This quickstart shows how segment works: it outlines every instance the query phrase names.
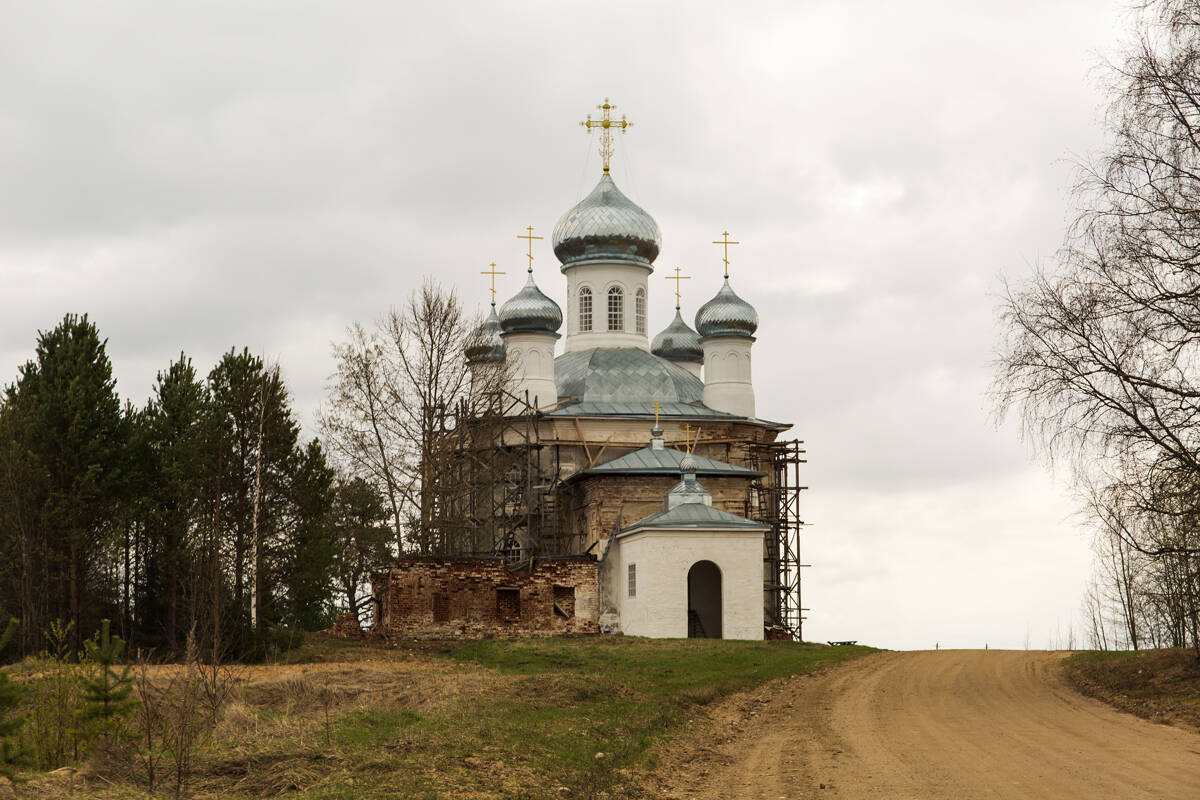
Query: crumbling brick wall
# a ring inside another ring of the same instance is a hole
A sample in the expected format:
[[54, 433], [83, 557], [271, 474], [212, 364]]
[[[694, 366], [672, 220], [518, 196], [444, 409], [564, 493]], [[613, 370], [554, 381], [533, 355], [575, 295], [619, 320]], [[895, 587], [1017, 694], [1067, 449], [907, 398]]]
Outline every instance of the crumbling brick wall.
[[598, 633], [598, 575], [596, 562], [589, 557], [539, 559], [518, 569], [510, 569], [498, 558], [471, 558], [453, 559], [410, 557], [397, 560], [388, 569], [373, 575], [373, 593], [380, 607], [374, 631], [391, 635], [469, 637]]

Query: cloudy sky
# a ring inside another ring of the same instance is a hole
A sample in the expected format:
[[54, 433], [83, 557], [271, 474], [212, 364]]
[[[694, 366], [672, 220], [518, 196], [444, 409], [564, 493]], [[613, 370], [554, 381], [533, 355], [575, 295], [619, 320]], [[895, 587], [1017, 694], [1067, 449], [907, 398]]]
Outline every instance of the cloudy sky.
[[[806, 639], [854, 639], [890, 648], [1042, 646], [1065, 637], [1090, 570], [1087, 532], [1076, 523], [1067, 486], [1029, 453], [1012, 424], [996, 427], [986, 393], [998, 335], [994, 309], [1002, 275], [1018, 281], [1057, 250], [1071, 211], [1071, 162], [1104, 145], [1100, 63], [1127, 37], [1125, 4], [1108, 0], [1039, 2], [541, 3], [173, 3], [4, 3], [0, 15], [0, 379], [11, 382], [37, 336], [70, 312], [87, 312], [106, 336], [122, 396], [144, 403], [157, 372], [183, 350], [205, 373], [226, 349], [244, 346], [281, 362], [308, 433], [332, 366], [329, 349], [350, 322], [369, 322], [429, 274], [454, 285], [472, 308], [487, 302], [484, 268], [498, 262], [503, 296], [520, 288], [525, 225], [545, 234], [600, 176], [595, 144], [577, 124], [607, 95], [636, 125], [620, 140], [612, 172], [624, 192], [656, 217], [665, 238], [651, 297], [651, 330], [665, 326], [674, 309], [666, 272], [677, 265], [695, 277], [684, 286], [689, 315], [720, 286], [720, 249], [708, 243], [726, 229], [743, 243], [731, 252], [733, 285], [761, 314], [754, 373], [761, 416], [793, 422], [807, 444]], [[536, 249], [539, 285], [561, 302], [565, 286], [546, 241]]]

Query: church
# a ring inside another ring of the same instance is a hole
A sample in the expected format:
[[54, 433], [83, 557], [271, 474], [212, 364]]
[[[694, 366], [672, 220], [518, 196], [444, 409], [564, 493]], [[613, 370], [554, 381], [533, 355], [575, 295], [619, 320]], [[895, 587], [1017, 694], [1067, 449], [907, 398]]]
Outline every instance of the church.
[[612, 133], [628, 126], [605, 100], [602, 117], [583, 124], [600, 132], [603, 171], [593, 191], [560, 216], [550, 240], [566, 285], [561, 306], [534, 277], [533, 228], [527, 228], [529, 266], [524, 287], [497, 308], [494, 291], [490, 313], [464, 352], [472, 377], [471, 395], [446, 428], [430, 527], [439, 550], [433, 555], [404, 556], [372, 576], [376, 631], [399, 635], [496, 636], [609, 633], [654, 637], [799, 638], [801, 621], [799, 548], [800, 442], [779, 440], [790, 425], [759, 418], [752, 378], [752, 354], [759, 314], [735, 289], [729, 275], [729, 233], [722, 234], [724, 277], [689, 325], [682, 313], [680, 282], [688, 279], [675, 268], [675, 318], [651, 339], [646, 316], [662, 237], [655, 219], [621, 191], [611, 177]]

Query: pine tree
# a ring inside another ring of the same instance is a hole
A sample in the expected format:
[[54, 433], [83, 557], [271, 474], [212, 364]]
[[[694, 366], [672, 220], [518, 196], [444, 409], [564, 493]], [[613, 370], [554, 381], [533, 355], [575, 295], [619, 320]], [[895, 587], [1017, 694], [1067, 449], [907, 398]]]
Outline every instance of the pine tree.
[[[26, 687], [12, 682], [5, 672], [0, 671], [0, 775], [11, 776], [12, 768], [20, 756], [19, 744], [16, 740], [17, 735], [24, 722], [24, 716], [12, 714], [26, 693]], [[17, 631], [19, 622], [11, 618], [4, 633], [0, 635], [0, 650], [4, 649]]]
[[94, 638], [85, 641], [85, 648], [88, 659], [95, 665], [95, 675], [81, 678], [84, 691], [85, 706], [79, 715], [82, 722], [94, 725], [94, 731], [107, 740], [116, 735], [119, 730], [121, 717], [135, 705], [136, 701], [132, 696], [133, 682], [130, 665], [126, 664], [118, 675], [114, 668], [124, 648], [124, 640], [111, 636], [109, 619], [101, 621], [101, 629]]

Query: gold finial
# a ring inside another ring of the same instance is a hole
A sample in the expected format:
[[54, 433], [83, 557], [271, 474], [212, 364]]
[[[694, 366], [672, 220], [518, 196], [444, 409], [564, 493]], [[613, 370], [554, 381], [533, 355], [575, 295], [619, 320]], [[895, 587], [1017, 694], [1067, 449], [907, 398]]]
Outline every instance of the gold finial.
[[676, 299], [676, 309], [679, 310], [681, 302], [680, 281], [686, 279], [690, 279], [691, 276], [681, 276], [681, 268], [677, 266], [674, 269], [676, 274], [673, 276], [665, 276], [665, 279], [675, 281], [676, 285], [675, 293]]
[[656, 400], [653, 404], [652, 407], [655, 413], [655, 426], [658, 427], [659, 425], [659, 414], [661, 407], [660, 403]]
[[691, 441], [691, 433], [692, 429], [689, 423], [684, 425], [685, 441], [685, 452], [692, 453], [694, 446]]
[[611, 111], [616, 108], [615, 104], [611, 104], [606, 96], [604, 103], [596, 107], [603, 112], [602, 119], [593, 121], [590, 114], [587, 117], [586, 121], [580, 123], [590, 133], [593, 128], [599, 128], [601, 132], [601, 140], [600, 153], [602, 157], [604, 174], [608, 174], [610, 170], [610, 162], [613, 152], [611, 133], [613, 128], [618, 128], [622, 134], [634, 123], [626, 121], [624, 114], [619, 122], [611, 119]]
[[490, 284], [491, 294], [491, 301], [492, 305], [495, 305], [495, 276], [507, 274], [503, 271], [495, 271], [496, 264], [493, 261], [490, 265], [490, 271], [481, 271], [482, 274], [491, 276]]
[[712, 244], [722, 244], [724, 248], [724, 252], [723, 259], [725, 271], [725, 279], [729, 276], [728, 270], [729, 266], [728, 253], [728, 246], [741, 244], [736, 241], [731, 241], [727, 238], [731, 234], [727, 231], [722, 233], [723, 241], [713, 241]]
[[532, 274], [532, 266], [534, 258], [532, 251], [532, 244], [533, 240], [542, 240], [544, 237], [533, 235], [534, 226], [527, 226], [526, 230], [529, 232], [525, 235], [518, 235], [517, 238], [528, 240], [528, 252], [527, 256], [528, 260], [528, 272]]

